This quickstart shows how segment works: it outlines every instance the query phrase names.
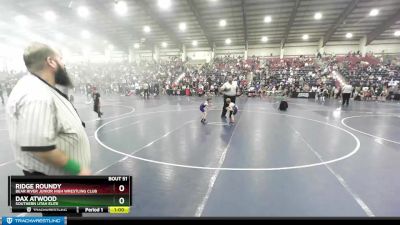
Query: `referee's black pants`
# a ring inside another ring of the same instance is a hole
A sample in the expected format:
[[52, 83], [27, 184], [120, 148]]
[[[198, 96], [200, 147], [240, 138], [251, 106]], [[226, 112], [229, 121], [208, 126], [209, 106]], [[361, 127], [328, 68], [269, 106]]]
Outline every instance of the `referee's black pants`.
[[351, 93], [343, 93], [342, 96], [343, 100], [342, 98], [342, 105], [346, 104], [344, 103], [346, 102], [347, 107], [349, 105], [349, 101]]
[[[75, 217], [82, 217], [82, 214], [80, 213], [68, 213], [50, 212], [46, 212], [41, 214], [46, 217], [51, 216], [58, 216]], [[31, 176], [46, 176], [45, 174], [38, 172], [31, 172], [23, 170], [24, 175], [28, 177]]]
[[144, 98], [149, 98], [150, 92], [149, 94], [149, 89], [144, 89]]
[[229, 98], [231, 99], [231, 102], [235, 103], [236, 97], [237, 96], [230, 96], [224, 95], [223, 97], [224, 101], [222, 111], [221, 117], [226, 117], [226, 113], [227, 113], [226, 107], [230, 106], [226, 103], [226, 99]]

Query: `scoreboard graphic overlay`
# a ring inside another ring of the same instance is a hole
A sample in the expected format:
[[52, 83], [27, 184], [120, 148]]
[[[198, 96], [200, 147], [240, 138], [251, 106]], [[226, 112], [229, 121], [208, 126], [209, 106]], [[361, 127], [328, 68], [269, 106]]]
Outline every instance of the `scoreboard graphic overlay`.
[[72, 213], [128, 213], [132, 204], [132, 180], [131, 176], [41, 176], [34, 177], [17, 176], [8, 176], [8, 204], [11, 208], [12, 212], [37, 213], [49, 212]]

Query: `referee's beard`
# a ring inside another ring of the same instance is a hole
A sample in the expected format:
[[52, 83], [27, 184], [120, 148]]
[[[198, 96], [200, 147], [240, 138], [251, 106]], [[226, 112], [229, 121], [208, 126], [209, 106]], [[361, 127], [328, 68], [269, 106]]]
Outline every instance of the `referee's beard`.
[[69, 76], [65, 68], [64, 66], [64, 68], [57, 62], [58, 67], [55, 73], [55, 83], [62, 86], [68, 87], [72, 87], [73, 85]]

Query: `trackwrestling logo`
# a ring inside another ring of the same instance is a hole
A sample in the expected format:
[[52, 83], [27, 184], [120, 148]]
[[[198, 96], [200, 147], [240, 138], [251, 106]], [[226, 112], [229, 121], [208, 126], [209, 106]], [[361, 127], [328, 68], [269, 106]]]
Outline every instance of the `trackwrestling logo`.
[[60, 225], [64, 225], [65, 223], [65, 218], [63, 217], [3, 217], [2, 220], [2, 224], [5, 225], [31, 225], [45, 224]]

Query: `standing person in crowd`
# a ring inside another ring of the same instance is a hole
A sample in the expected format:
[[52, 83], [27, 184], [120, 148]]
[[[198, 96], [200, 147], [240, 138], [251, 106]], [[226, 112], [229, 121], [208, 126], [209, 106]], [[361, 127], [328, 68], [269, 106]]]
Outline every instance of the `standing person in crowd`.
[[335, 99], [338, 99], [340, 97], [341, 93], [342, 89], [341, 91], [340, 85], [339, 87], [335, 89]]
[[100, 95], [97, 91], [94, 95], [94, 110], [98, 115], [98, 119], [100, 119], [103, 114], [100, 109]]
[[342, 104], [343, 106], [346, 102], [346, 106], [350, 105], [349, 104], [349, 101], [351, 94], [353, 90], [353, 89], [352, 85], [348, 84], [345, 84], [342, 89]]
[[317, 96], [318, 94], [318, 101], [324, 103], [325, 101], [325, 97], [327, 90], [321, 85], [322, 86], [318, 87]]
[[378, 101], [382, 101], [382, 102], [386, 101], [386, 97], [388, 96], [387, 88], [385, 87], [384, 87], [379, 95], [378, 100]]
[[160, 93], [160, 87], [159, 82], [156, 81], [154, 85], [155, 94], [154, 92], [155, 96], [158, 96]]
[[6, 87], [5, 85], [7, 96], [8, 97], [9, 97], [12, 90], [12, 85], [9, 81], [9, 83], [7, 83]]
[[86, 100], [87, 98], [86, 104], [90, 104], [93, 98], [92, 94], [91, 92], [92, 88], [90, 84], [86, 84], [85, 86], [85, 90]]
[[23, 56], [24, 61], [27, 68], [30, 73], [22, 77], [18, 82], [12, 91], [8, 100], [6, 108], [6, 118], [8, 126], [10, 139], [15, 152], [17, 165], [21, 168], [25, 176], [68, 175], [90, 175], [90, 161], [91, 154], [89, 140], [83, 126], [83, 123], [73, 106], [65, 95], [55, 87], [56, 84], [71, 87], [72, 83], [65, 68], [61, 55], [56, 51], [43, 43], [33, 43], [25, 49]]
[[226, 100], [228, 98], [231, 100], [229, 101], [235, 103], [237, 91], [238, 87], [236, 82], [233, 82], [233, 80], [232, 76], [229, 76], [227, 82], [223, 84], [221, 88], [220, 89], [220, 93], [221, 91], [224, 95], [223, 96], [224, 100], [223, 107], [222, 111], [221, 118], [226, 118], [227, 109], [225, 109], [229, 106]]
[[2, 102], [3, 105], [4, 103], [3, 89], [3, 84], [0, 83], [0, 95]]
[[143, 84], [143, 88], [144, 98], [147, 99], [145, 98], [149, 99], [149, 94], [150, 96], [149, 89], [150, 88], [148, 83], [146, 80]]

